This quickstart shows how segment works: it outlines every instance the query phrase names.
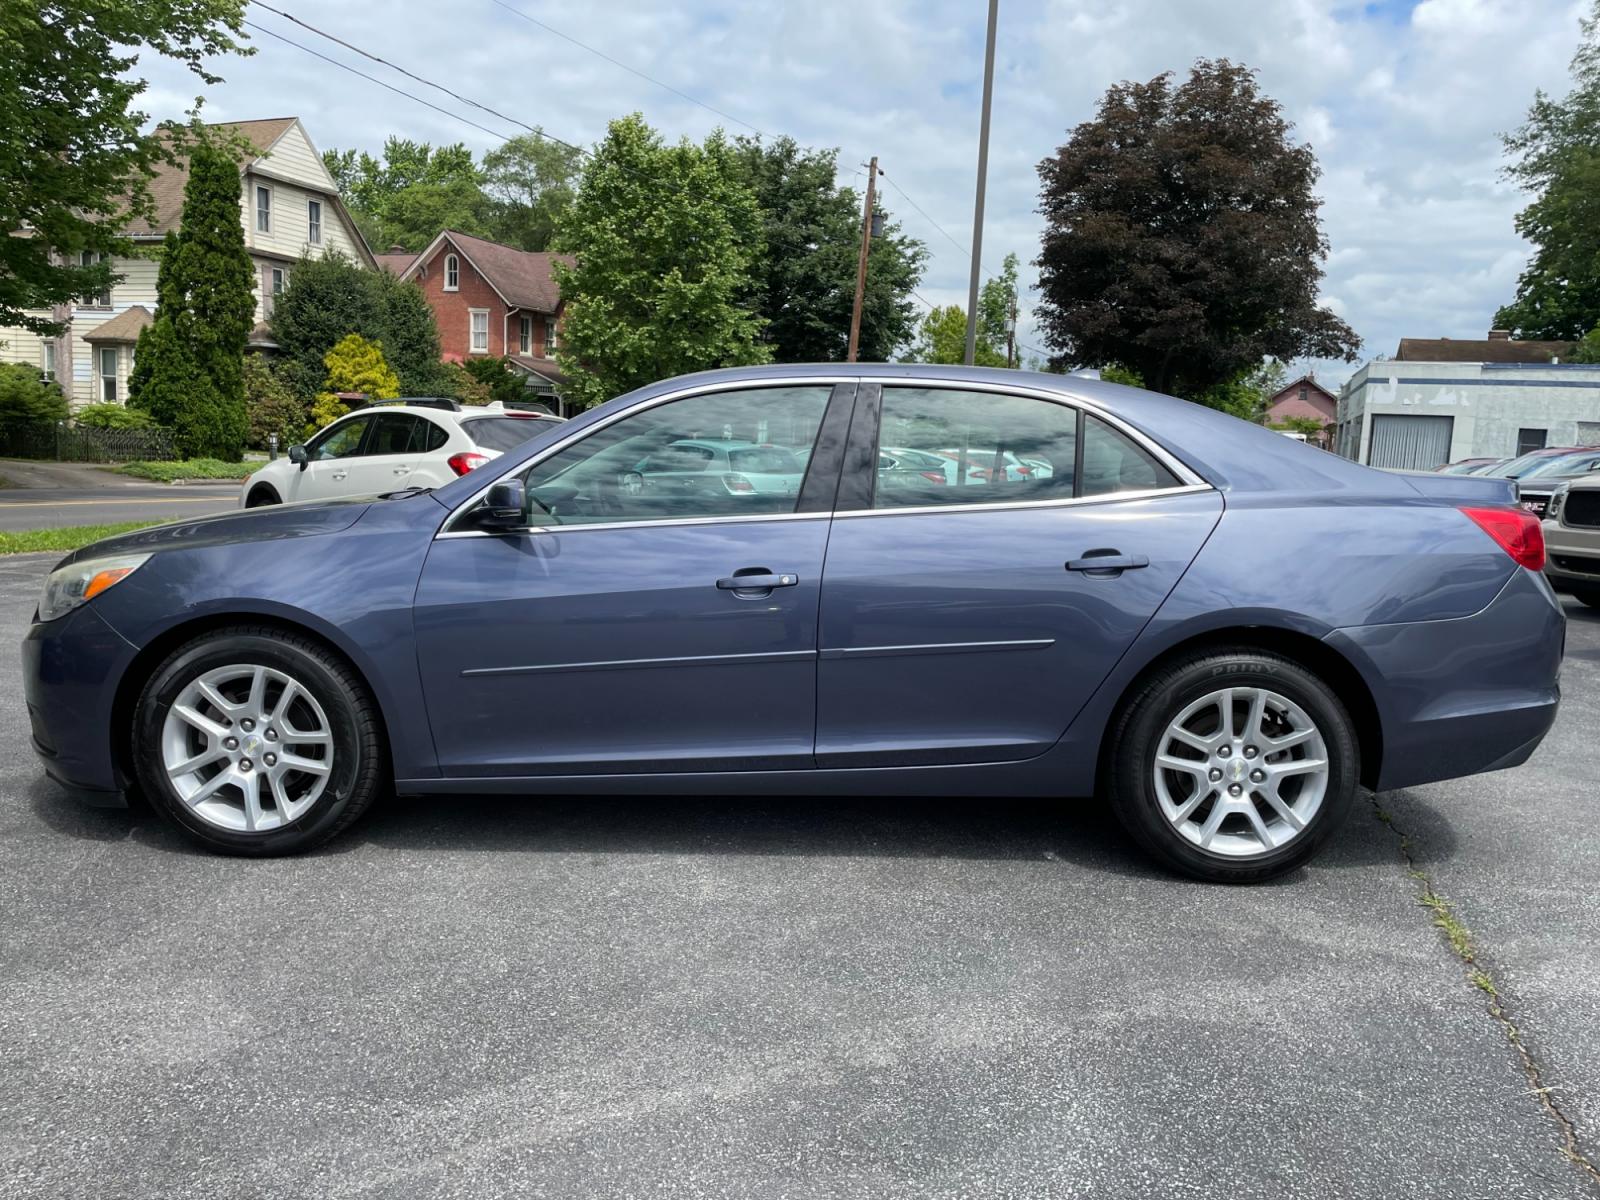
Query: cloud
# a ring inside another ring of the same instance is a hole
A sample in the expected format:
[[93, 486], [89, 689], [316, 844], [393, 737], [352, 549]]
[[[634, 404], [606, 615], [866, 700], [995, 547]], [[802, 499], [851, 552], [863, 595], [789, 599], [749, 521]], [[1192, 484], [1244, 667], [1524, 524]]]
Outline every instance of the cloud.
[[[1367, 354], [1391, 352], [1399, 336], [1481, 336], [1498, 305], [1508, 300], [1527, 252], [1511, 225], [1524, 199], [1500, 179], [1499, 133], [1518, 124], [1536, 88], [1562, 92], [1583, 0], [1275, 0], [1009, 0], [1002, 4], [983, 259], [993, 269], [1011, 251], [1026, 263], [1038, 253], [1037, 165], [1116, 81], [1185, 70], [1198, 57], [1226, 57], [1253, 67], [1322, 162], [1323, 218], [1332, 246], [1323, 295], [1365, 337]], [[545, 0], [505, 2], [757, 129], [839, 149], [845, 173], [877, 153], [890, 179], [927, 211], [926, 219], [889, 186], [885, 200], [909, 232], [926, 239], [933, 256], [921, 294], [934, 303], [965, 302], [982, 63], [983, 6], [970, 0], [777, 0], [756, 4], [640, 0], [564, 6]], [[591, 144], [615, 115], [638, 109], [669, 136], [699, 137], [727, 121], [485, 0], [393, 0], [375, 22], [370, 4], [328, 0], [297, 15], [374, 53], [569, 141]], [[319, 147], [379, 148], [388, 134], [489, 148], [494, 139], [270, 39], [258, 36], [256, 56], [216, 64], [228, 82], [209, 90], [168, 62], [150, 64], [149, 108], [156, 117], [174, 116], [204, 89], [211, 120], [299, 114]], [[474, 111], [252, 6], [250, 19], [508, 134], [519, 127]], [[1021, 340], [1040, 344], [1025, 313]], [[1340, 379], [1350, 368], [1324, 363], [1324, 373]]]

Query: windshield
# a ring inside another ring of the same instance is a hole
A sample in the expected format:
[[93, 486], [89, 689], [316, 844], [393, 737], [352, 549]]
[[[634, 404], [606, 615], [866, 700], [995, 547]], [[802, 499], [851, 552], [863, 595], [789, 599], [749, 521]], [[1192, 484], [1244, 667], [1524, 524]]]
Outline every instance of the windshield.
[[510, 450], [547, 429], [551, 423], [530, 417], [482, 417], [462, 421], [461, 428], [477, 446], [501, 452]]
[[1560, 455], [1547, 459], [1520, 477], [1529, 478], [1582, 472], [1586, 464], [1600, 459], [1600, 449], [1590, 451], [1584, 451], [1566, 455]]

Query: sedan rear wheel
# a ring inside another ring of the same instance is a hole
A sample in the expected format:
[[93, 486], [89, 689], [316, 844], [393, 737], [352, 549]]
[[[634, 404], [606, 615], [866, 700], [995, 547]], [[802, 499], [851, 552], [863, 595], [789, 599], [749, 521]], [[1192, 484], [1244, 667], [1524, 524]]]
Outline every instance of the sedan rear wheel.
[[375, 706], [351, 668], [315, 642], [275, 629], [238, 629], [206, 634], [176, 651], [154, 672], [136, 707], [133, 748], [134, 764], [144, 791], [163, 815], [209, 848], [240, 854], [286, 854], [314, 846], [345, 828], [369, 805], [382, 781], [382, 754]]
[[1343, 818], [1352, 800], [1358, 775], [1357, 748], [1352, 722], [1335, 695], [1316, 676], [1286, 658], [1254, 651], [1211, 653], [1177, 663], [1148, 682], [1124, 712], [1117, 729], [1110, 784], [1112, 800], [1123, 823], [1146, 849], [1181, 872], [1212, 881], [1248, 882], [1280, 875], [1307, 860]]

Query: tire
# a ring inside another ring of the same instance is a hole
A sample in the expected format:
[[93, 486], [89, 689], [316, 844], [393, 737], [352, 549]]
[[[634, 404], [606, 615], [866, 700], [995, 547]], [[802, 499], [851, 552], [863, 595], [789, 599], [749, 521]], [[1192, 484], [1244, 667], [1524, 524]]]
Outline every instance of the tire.
[[257, 485], [249, 494], [246, 500], [245, 508], [253, 508], [280, 504], [281, 500], [275, 490], [265, 485]]
[[[150, 806], [195, 841], [216, 852], [254, 856], [293, 854], [320, 845], [348, 827], [370, 806], [386, 779], [385, 756], [378, 709], [355, 671], [319, 643], [276, 627], [238, 627], [209, 632], [178, 648], [150, 675], [135, 707], [131, 746], [135, 772]], [[207, 759], [187, 774], [170, 769]], [[250, 805], [246, 789], [254, 789], [257, 803]]]
[[[1112, 725], [1107, 788], [1114, 811], [1134, 840], [1163, 865], [1196, 879], [1225, 883], [1258, 883], [1290, 872], [1312, 857], [1348, 814], [1359, 780], [1359, 750], [1352, 719], [1331, 688], [1302, 665], [1276, 654], [1245, 648], [1205, 651], [1163, 667], [1139, 687]], [[1231, 739], [1221, 727], [1224, 694], [1231, 699]], [[1158, 753], [1163, 763], [1176, 762], [1179, 770], [1157, 766]], [[1288, 749], [1275, 749], [1278, 741], [1293, 743]]]

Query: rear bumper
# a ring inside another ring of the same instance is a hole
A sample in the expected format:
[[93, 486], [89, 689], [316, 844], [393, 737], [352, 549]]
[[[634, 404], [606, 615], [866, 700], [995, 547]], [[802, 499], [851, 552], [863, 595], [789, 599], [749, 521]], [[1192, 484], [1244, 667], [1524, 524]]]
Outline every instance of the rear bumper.
[[1519, 568], [1489, 606], [1472, 616], [1451, 620], [1338, 629], [1325, 640], [1362, 669], [1372, 691], [1382, 723], [1382, 765], [1376, 787], [1386, 790], [1518, 766], [1530, 757], [1554, 722], [1560, 698], [1559, 675], [1565, 637], [1565, 617], [1550, 585], [1541, 575]]

